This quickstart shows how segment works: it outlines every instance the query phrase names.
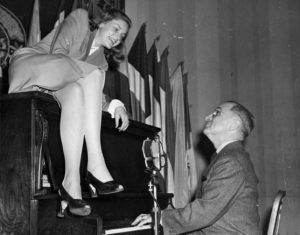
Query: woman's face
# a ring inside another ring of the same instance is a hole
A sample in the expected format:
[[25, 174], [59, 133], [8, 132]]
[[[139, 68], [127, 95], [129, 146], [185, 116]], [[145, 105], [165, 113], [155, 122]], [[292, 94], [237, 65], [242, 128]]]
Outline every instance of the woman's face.
[[120, 19], [113, 19], [113, 20], [106, 22], [101, 23], [95, 37], [95, 41], [97, 46], [102, 46], [107, 48], [110, 49], [120, 44], [120, 43], [126, 35], [128, 31], [128, 26], [126, 22]]

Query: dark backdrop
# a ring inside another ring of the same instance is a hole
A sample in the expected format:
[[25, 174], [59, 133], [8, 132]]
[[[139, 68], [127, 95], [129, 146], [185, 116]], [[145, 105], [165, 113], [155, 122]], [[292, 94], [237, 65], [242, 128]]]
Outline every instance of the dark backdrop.
[[[66, 14], [70, 12], [73, 4], [73, 0], [67, 0], [63, 1], [57, 0], [40, 0], [40, 17], [41, 37], [45, 36], [53, 27], [57, 17], [59, 10], [61, 4], [62, 4], [61, 8], [64, 9]], [[7, 8], [15, 14], [19, 18], [23, 25], [27, 35], [28, 36], [30, 25], [34, 0], [1, 0], [1, 4]]]
[[[45, 36], [49, 32], [50, 32], [53, 27], [56, 20], [61, 9], [65, 10], [65, 16], [71, 11], [73, 4], [74, 0], [39, 0], [40, 6], [40, 17], [41, 37]], [[18, 17], [22, 23], [25, 29], [27, 36], [29, 31], [32, 12], [34, 0], [1, 0], [0, 4], [4, 6], [14, 13]], [[123, 10], [125, 9], [125, 0], [89, 0], [92, 2], [100, 2], [101, 5], [108, 4]], [[81, 0], [84, 1], [89, 1], [87, 0]]]

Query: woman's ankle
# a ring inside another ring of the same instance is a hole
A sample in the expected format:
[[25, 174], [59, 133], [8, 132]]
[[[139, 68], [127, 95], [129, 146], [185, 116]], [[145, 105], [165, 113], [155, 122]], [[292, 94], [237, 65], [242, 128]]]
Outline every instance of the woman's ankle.
[[113, 179], [110, 173], [106, 167], [106, 169], [102, 169], [98, 167], [94, 167], [90, 168], [88, 166], [87, 171], [89, 172], [96, 178], [102, 182], [105, 182], [103, 183], [110, 181], [114, 180]]
[[68, 180], [63, 180], [62, 185], [62, 187], [69, 193], [72, 198], [77, 199], [82, 199], [82, 194], [81, 192], [80, 179], [79, 182], [75, 182]]

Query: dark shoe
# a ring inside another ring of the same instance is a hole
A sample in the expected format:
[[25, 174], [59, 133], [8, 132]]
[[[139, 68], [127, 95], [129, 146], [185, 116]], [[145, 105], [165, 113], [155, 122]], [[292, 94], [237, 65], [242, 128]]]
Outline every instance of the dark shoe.
[[66, 214], [67, 213], [68, 213], [72, 216], [88, 216], [91, 212], [91, 206], [85, 201], [81, 199], [73, 199], [69, 194], [64, 188], [65, 187], [61, 186], [58, 192], [60, 197], [60, 202], [58, 206], [58, 208], [57, 217], [62, 218], [64, 218]]
[[124, 187], [122, 185], [118, 184], [113, 181], [109, 181], [104, 183], [99, 180], [93, 176], [90, 172], [87, 172], [87, 176], [86, 179], [88, 186], [89, 192], [91, 197], [96, 197], [99, 195], [111, 194], [116, 193], [123, 191], [124, 191]]

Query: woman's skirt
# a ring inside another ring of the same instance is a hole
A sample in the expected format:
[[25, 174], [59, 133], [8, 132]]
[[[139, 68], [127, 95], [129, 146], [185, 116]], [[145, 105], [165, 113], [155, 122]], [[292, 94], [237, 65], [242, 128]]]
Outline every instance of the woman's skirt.
[[68, 84], [76, 81], [81, 78], [85, 77], [93, 71], [100, 68], [96, 66], [67, 56], [62, 54], [50, 54], [42, 53], [38, 50], [33, 48], [22, 48], [14, 54], [11, 60], [9, 68], [9, 93], [28, 91], [34, 90], [38, 87], [48, 90], [53, 91], [59, 90], [63, 88]]

